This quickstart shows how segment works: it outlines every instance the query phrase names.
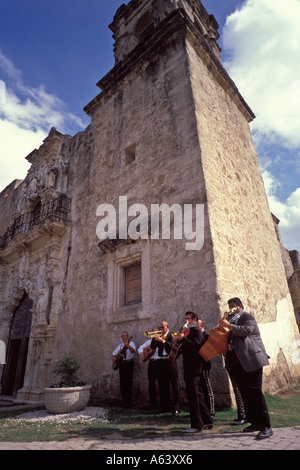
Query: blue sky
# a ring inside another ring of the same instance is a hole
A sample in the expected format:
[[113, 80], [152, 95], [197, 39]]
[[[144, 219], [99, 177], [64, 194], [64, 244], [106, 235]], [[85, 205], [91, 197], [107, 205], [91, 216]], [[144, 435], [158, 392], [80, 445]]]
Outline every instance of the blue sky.
[[[112, 33], [108, 27], [118, 6], [129, 1], [110, 0], [0, 0], [0, 80], [3, 84], [0, 88], [0, 190], [4, 189], [14, 178], [25, 178], [29, 166], [25, 158], [33, 149], [39, 147], [53, 125], [62, 133], [74, 134], [89, 125], [89, 119], [82, 109], [99, 91], [95, 83], [114, 66]], [[280, 220], [280, 228], [283, 241], [287, 248], [300, 250], [300, 16], [300, 0], [202, 0], [203, 4], [209, 13], [214, 14], [220, 26], [222, 57], [224, 65], [256, 116], [251, 128], [264, 180], [270, 208]]]

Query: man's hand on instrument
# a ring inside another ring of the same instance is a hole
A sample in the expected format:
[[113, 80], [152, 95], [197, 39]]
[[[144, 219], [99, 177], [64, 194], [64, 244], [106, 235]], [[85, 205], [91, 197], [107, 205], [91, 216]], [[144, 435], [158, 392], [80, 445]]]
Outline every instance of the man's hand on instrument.
[[127, 350], [128, 349], [133, 353], [134, 352], [134, 348], [132, 348], [132, 346], [128, 343], [130, 342], [124, 342], [124, 346]]
[[153, 338], [157, 341], [163, 343], [165, 343], [165, 339], [158, 335], [157, 335]]
[[221, 329], [221, 331], [228, 331], [226, 330], [230, 329], [230, 325], [231, 326], [229, 322], [225, 319], [220, 319], [219, 322], [219, 329]]
[[175, 337], [175, 339], [179, 340], [179, 341], [183, 339], [184, 335], [183, 333], [177, 333]]

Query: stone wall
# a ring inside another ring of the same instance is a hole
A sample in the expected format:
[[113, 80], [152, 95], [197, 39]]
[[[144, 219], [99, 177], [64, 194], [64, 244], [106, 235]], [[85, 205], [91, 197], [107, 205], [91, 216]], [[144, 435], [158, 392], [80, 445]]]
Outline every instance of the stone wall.
[[[137, 201], [150, 209], [150, 204], [195, 203], [206, 205], [206, 196], [198, 144], [196, 121], [193, 111], [193, 99], [188, 73], [189, 69], [184, 42], [180, 41], [175, 47], [168, 48], [163, 59], [151, 56], [151, 60], [133, 69], [126, 79], [100, 95], [92, 113], [92, 122], [88, 132], [91, 145], [78, 143], [73, 155], [71, 167], [72, 181], [72, 242], [68, 274], [67, 303], [58, 344], [61, 352], [65, 346], [64, 332], [68, 331], [72, 341], [72, 347], [78, 351], [86, 378], [93, 381], [95, 393], [101, 400], [119, 396], [119, 376], [111, 368], [111, 354], [118, 343], [123, 330], [129, 330], [137, 347], [146, 340], [142, 333], [164, 319], [169, 320], [171, 330], [176, 331], [184, 322], [185, 310], [192, 309], [203, 312], [208, 304], [214, 312], [217, 308], [215, 272], [209, 224], [205, 222], [205, 241], [203, 249], [198, 252], [185, 250], [186, 240], [141, 240], [131, 245], [118, 245], [115, 252], [105, 254], [98, 246], [99, 240], [96, 235], [96, 210], [99, 204], [108, 203], [118, 207], [119, 196], [128, 196], [128, 206]], [[136, 306], [123, 306], [119, 295], [123, 267], [135, 260], [142, 260], [142, 303]], [[141, 364], [137, 357], [134, 387], [136, 398], [141, 401], [147, 390], [146, 364]], [[135, 160], [129, 164], [126, 160], [126, 148], [135, 146]], [[115, 78], [114, 71], [111, 71], [111, 84]]]
[[20, 194], [22, 190], [22, 180], [15, 180], [7, 186], [0, 194], [0, 211], [1, 215], [0, 222], [0, 237], [5, 233], [8, 227], [12, 220], [12, 216], [15, 211], [18, 202], [20, 198]]

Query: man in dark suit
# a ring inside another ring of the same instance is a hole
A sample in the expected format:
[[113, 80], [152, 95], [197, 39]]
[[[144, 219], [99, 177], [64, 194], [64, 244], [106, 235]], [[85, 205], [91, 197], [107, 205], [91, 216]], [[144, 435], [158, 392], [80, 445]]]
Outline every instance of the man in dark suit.
[[211, 429], [213, 426], [213, 420], [210, 412], [206, 405], [205, 398], [201, 385], [201, 374], [203, 369], [204, 359], [197, 353], [205, 341], [204, 336], [198, 325], [198, 317], [196, 313], [192, 312], [186, 312], [186, 318], [189, 322], [188, 327], [190, 332], [185, 337], [184, 333], [180, 333], [175, 337], [183, 342], [179, 352], [183, 357], [184, 379], [186, 386], [187, 397], [190, 413], [191, 428], [185, 430], [185, 432], [190, 433], [200, 432], [205, 429]]
[[[179, 400], [178, 377], [177, 363], [167, 360], [172, 347], [172, 336], [169, 330], [169, 325], [167, 321], [162, 321], [160, 325], [160, 329], [163, 335], [154, 337], [151, 343], [151, 349], [157, 349], [158, 355], [158, 378], [162, 411], [167, 413], [172, 407], [172, 412], [173, 416], [179, 416]], [[172, 405], [171, 407], [170, 393], [170, 384], [172, 391]]]
[[245, 432], [259, 431], [256, 439], [265, 439], [270, 437], [274, 434], [271, 428], [269, 415], [264, 395], [262, 389], [262, 385], [263, 367], [269, 364], [268, 356], [265, 349], [256, 320], [252, 315], [244, 311], [242, 301], [236, 297], [228, 300], [229, 310], [234, 309], [232, 315], [219, 321], [219, 327], [230, 328], [231, 334], [225, 361], [226, 367], [230, 376], [237, 385], [242, 395], [245, 406], [247, 421], [252, 424], [243, 430]]

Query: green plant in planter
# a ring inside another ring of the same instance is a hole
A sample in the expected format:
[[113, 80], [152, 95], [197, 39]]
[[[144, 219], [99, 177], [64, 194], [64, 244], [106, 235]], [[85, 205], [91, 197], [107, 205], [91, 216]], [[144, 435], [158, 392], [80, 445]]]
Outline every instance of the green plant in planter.
[[78, 377], [77, 372], [80, 368], [80, 366], [76, 360], [76, 359], [70, 356], [66, 355], [62, 359], [55, 361], [55, 364], [53, 368], [53, 374], [61, 378], [57, 383], [50, 385], [50, 388], [55, 388], [72, 387], [83, 386], [87, 383], [79, 381]]
[[54, 376], [59, 376], [60, 380], [56, 383], [47, 388], [44, 389], [44, 398], [45, 406], [48, 412], [54, 414], [70, 413], [76, 411], [81, 411], [86, 407], [90, 398], [90, 393], [92, 386], [78, 380], [77, 372], [80, 367], [76, 359], [66, 354], [62, 359], [55, 361], [53, 372]]

